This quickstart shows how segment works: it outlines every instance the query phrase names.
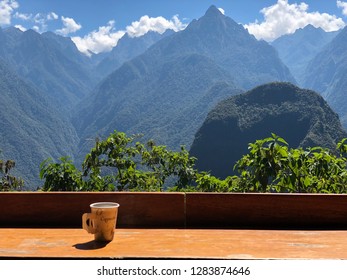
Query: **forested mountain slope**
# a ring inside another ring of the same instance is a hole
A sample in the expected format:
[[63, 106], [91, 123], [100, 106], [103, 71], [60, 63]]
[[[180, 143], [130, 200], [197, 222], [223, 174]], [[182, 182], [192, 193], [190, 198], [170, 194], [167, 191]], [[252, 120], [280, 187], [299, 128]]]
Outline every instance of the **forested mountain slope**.
[[15, 174], [24, 179], [26, 187], [33, 188], [39, 187], [39, 166], [42, 161], [49, 157], [56, 158], [62, 156], [73, 156], [74, 150], [78, 143], [78, 138], [74, 128], [66, 117], [61, 116], [47, 96], [34, 86], [27, 83], [22, 80], [2, 61], [0, 61], [0, 142], [0, 150], [2, 150], [1, 159], [13, 159], [16, 163]]
[[341, 125], [338, 116], [318, 93], [300, 88], [289, 83], [271, 83], [259, 86], [245, 93], [231, 97], [219, 103], [214, 109], [210, 111], [206, 119], [196, 135], [190, 151], [192, 155], [198, 158], [197, 164], [198, 170], [211, 171], [214, 176], [225, 177], [233, 173], [233, 166], [247, 151], [248, 144], [270, 136], [274, 133], [284, 138], [292, 148], [320, 146], [333, 149], [336, 147], [336, 143], [347, 136], [346, 132]]

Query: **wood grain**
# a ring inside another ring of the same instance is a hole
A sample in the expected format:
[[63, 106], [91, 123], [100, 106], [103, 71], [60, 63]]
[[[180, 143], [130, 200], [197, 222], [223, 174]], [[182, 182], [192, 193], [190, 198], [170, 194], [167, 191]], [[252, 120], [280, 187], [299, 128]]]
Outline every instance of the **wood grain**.
[[134, 228], [165, 228], [170, 227], [183, 228], [185, 220], [184, 205], [184, 194], [180, 193], [132, 193], [110, 192], [85, 192], [81, 193], [71, 192], [58, 192], [54, 193], [36, 192], [21, 192], [17, 193], [0, 193], [0, 203], [2, 211], [0, 218], [0, 227], [56, 227], [81, 228], [81, 214], [91, 211], [89, 205], [94, 202], [108, 201], [120, 203], [117, 225], [121, 228], [125, 228], [129, 227]]
[[81, 229], [20, 229], [0, 229], [0, 258], [6, 259], [13, 258], [27, 259], [32, 258], [42, 258], [107, 259], [156, 259], [160, 258], [165, 259], [347, 259], [347, 231], [297, 231], [275, 230], [236, 230], [151, 229], [116, 229], [114, 240], [106, 244], [98, 244], [93, 241], [93, 237]]
[[191, 228], [256, 228], [289, 229], [347, 229], [347, 195], [311, 194], [263, 194], [253, 193], [243, 194], [231, 193], [227, 194], [209, 193], [187, 193], [186, 198], [186, 212], [187, 226]]

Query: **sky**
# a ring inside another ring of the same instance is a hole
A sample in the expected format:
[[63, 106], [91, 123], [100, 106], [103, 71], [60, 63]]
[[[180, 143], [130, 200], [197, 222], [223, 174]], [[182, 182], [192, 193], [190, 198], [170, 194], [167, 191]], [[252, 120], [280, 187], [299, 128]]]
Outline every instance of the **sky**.
[[125, 33], [132, 37], [141, 36], [150, 31], [162, 33], [167, 29], [178, 31], [182, 30], [194, 19], [200, 18], [211, 5], [215, 5], [224, 14], [243, 26], [258, 39], [270, 42], [283, 35], [293, 33], [296, 29], [305, 27], [308, 23], [322, 28], [326, 31], [335, 31], [344, 27], [347, 22], [347, 1], [336, 0], [236, 0], [90, 0], [0, 0], [0, 27], [5, 28], [11, 26], [15, 26], [23, 31], [32, 29], [40, 33], [51, 31], [63, 36], [70, 36], [80, 51], [87, 54], [90, 52], [97, 53], [110, 51]]

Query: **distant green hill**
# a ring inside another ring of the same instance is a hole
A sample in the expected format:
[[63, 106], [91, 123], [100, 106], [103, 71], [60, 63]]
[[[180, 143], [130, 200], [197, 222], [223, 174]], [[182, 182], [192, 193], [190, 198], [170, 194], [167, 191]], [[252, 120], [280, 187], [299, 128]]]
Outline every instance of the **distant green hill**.
[[320, 95], [312, 91], [302, 89], [289, 83], [272, 83], [259, 86], [245, 93], [234, 96], [219, 103], [214, 109], [210, 111], [204, 123], [196, 134], [191, 149], [191, 155], [198, 158], [197, 164], [198, 170], [211, 171], [214, 176], [225, 177], [233, 173], [233, 166], [247, 151], [248, 144], [267, 137], [274, 133], [284, 138], [291, 147], [307, 147], [320, 146], [334, 149], [338, 141], [347, 136], [346, 132], [342, 127], [338, 117]]

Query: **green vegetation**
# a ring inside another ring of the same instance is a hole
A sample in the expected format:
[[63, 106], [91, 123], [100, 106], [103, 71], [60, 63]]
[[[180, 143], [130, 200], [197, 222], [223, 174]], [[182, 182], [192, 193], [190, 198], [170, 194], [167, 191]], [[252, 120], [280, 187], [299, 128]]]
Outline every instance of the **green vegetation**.
[[71, 161], [66, 158], [61, 158], [61, 163], [56, 163], [49, 159], [45, 161], [41, 164], [40, 178], [45, 180], [42, 190], [47, 191], [111, 191], [115, 190], [120, 191], [162, 191], [166, 185], [172, 182], [179, 188], [182, 189], [193, 181], [195, 174], [193, 167], [194, 163], [194, 158], [189, 157], [189, 154], [183, 146], [179, 152], [170, 151], [164, 146], [156, 146], [153, 141], [149, 141], [145, 144], [138, 141], [134, 142], [140, 137], [136, 135], [129, 137], [124, 133], [115, 131], [105, 140], [96, 142], [95, 146], [86, 156], [82, 166], [82, 171], [77, 170]]
[[190, 150], [191, 155], [197, 158], [196, 166], [200, 170], [209, 170], [213, 175], [223, 178], [233, 174], [231, 169], [240, 158], [248, 152], [247, 148], [249, 143], [252, 143], [259, 139], [263, 139], [274, 133], [282, 137], [294, 148], [301, 147], [305, 149], [309, 147], [324, 147], [332, 150], [336, 149], [336, 144], [340, 139], [347, 138], [347, 134], [341, 125], [338, 115], [332, 110], [324, 99], [316, 92], [300, 88], [290, 83], [275, 82], [259, 86], [245, 93], [231, 97], [219, 103], [208, 115], [203, 124], [197, 132]]
[[222, 179], [217, 178], [206, 172], [200, 172], [194, 168], [195, 158], [191, 157], [183, 146], [179, 152], [170, 151], [164, 146], [156, 146], [152, 140], [144, 144], [138, 141], [139, 136], [128, 137], [125, 133], [115, 131], [105, 140], [96, 142], [95, 146], [86, 156], [80, 172], [68, 158], [61, 158], [61, 163], [54, 163], [51, 159], [44, 161], [41, 165], [41, 179], [46, 179], [42, 190], [47, 191], [172, 191], [235, 192], [265, 192], [320, 193], [347, 193], [347, 137], [338, 143], [336, 152], [320, 147], [291, 149], [284, 139], [274, 134], [270, 137], [249, 144], [249, 153], [243, 156], [234, 167], [239, 174]]
[[2, 175], [0, 178], [0, 191], [12, 191], [21, 190], [24, 184], [24, 181], [20, 178], [14, 177], [10, 172], [15, 166], [15, 161], [11, 160], [7, 160], [5, 161], [0, 159], [0, 172]]
[[329, 150], [321, 147], [290, 149], [284, 139], [272, 134], [272, 137], [257, 141], [249, 145], [250, 152], [239, 160], [235, 166], [240, 173], [239, 187], [244, 191], [265, 192], [284, 192], [307, 193], [345, 193], [347, 190], [347, 172], [346, 168], [347, 160], [345, 156], [347, 151], [346, 138], [337, 144], [338, 153], [336, 154]]

